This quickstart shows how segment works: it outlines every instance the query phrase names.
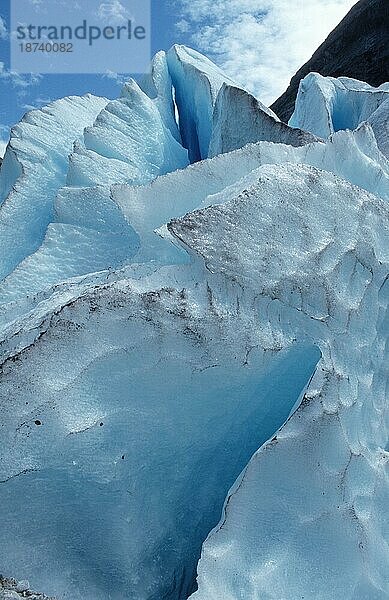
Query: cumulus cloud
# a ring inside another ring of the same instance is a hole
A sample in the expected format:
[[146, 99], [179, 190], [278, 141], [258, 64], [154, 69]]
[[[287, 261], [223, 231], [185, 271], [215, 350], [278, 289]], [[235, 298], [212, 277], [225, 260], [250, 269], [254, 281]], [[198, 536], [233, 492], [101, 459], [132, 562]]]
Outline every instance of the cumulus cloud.
[[120, 74], [114, 71], [108, 70], [103, 74], [103, 76], [101, 77], [114, 81], [118, 86], [122, 87], [128, 80], [128, 76], [124, 75], [125, 74]]
[[21, 97], [27, 93], [27, 89], [32, 86], [37, 84], [42, 80], [42, 76], [38, 74], [31, 74], [23, 75], [16, 71], [6, 69], [6, 68], [3, 62], [0, 62], [0, 80], [7, 83], [17, 90], [18, 95]]
[[127, 22], [128, 19], [131, 19], [131, 15], [125, 6], [118, 0], [109, 0], [101, 3], [98, 9], [98, 15], [101, 20], [107, 23], [114, 25], [120, 25]]
[[46, 96], [37, 96], [37, 97], [33, 99], [33, 103], [28, 103], [21, 105], [21, 108], [26, 111], [29, 111], [41, 108], [41, 107], [49, 105], [53, 101], [50, 97]]
[[47, 7], [46, 2], [43, 1], [45, 0], [29, 0], [29, 2], [32, 6], [35, 12], [39, 14], [43, 14], [47, 13]]
[[[85, 0], [54, 0], [34, 0], [28, 0], [30, 7], [27, 14], [31, 14], [31, 7], [35, 13], [43, 17], [47, 17], [47, 15], [52, 13], [52, 4], [55, 3], [56, 7], [66, 8], [67, 11], [81, 11], [82, 9], [85, 14], [85, 5], [83, 6], [82, 5]], [[11, 0], [16, 2], [18, 0]]]
[[269, 105], [285, 90], [292, 76], [311, 56], [317, 47], [356, 2], [356, 0], [178, 0], [179, 14], [177, 23], [179, 32], [192, 31], [191, 38], [193, 44], [224, 68], [231, 77], [254, 93], [265, 103]]

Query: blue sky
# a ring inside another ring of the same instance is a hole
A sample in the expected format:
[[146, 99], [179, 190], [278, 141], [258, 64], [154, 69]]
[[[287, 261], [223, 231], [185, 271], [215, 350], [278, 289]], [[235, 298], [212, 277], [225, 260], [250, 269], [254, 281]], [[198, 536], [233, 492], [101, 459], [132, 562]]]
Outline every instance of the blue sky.
[[[0, 61], [5, 65], [2, 75], [0, 72], [0, 139], [6, 139], [9, 127], [18, 121], [26, 111], [33, 107], [41, 106], [52, 100], [68, 95], [81, 95], [89, 92], [110, 98], [116, 98], [120, 91], [122, 77], [115, 78], [104, 75], [71, 75], [18, 76], [17, 74], [9, 73], [10, 63], [9, 40], [0, 38]], [[176, 41], [175, 31], [176, 13], [172, 2], [164, 2], [160, 0], [152, 0], [152, 53], [168, 48]], [[10, 0], [0, 0], [0, 14], [9, 31], [10, 15]], [[183, 41], [189, 36], [180, 36]]]
[[[258, 96], [264, 103], [269, 104], [283, 92], [293, 74], [308, 58], [355, 2], [355, 0], [152, 0], [152, 54], [161, 49], [167, 49], [175, 42], [188, 44], [206, 54], [223, 68], [233, 78]], [[10, 0], [0, 0], [0, 156], [9, 132], [9, 127], [18, 121], [28, 109], [44, 105], [50, 101], [66, 95], [92, 93], [112, 98], [118, 97], [123, 76], [114, 75], [23, 75], [10, 71], [9, 42], [7, 38], [10, 15]], [[39, 4], [43, 0], [29, 0]], [[105, 0], [112, 3], [120, 0]]]

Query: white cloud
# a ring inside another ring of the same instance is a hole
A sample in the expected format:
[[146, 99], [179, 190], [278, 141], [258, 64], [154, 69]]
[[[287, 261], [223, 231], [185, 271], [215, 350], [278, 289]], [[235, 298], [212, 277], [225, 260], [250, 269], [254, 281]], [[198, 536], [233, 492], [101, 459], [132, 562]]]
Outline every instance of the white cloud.
[[114, 72], [116, 71], [107, 70], [103, 75], [102, 77], [114, 81], [118, 86], [122, 87], [128, 80], [128, 76]]
[[30, 4], [32, 5], [35, 12], [37, 13], [44, 14], [47, 12], [47, 8], [43, 0], [29, 0]]
[[41, 108], [41, 107], [49, 105], [49, 104], [54, 101], [50, 98], [45, 96], [38, 96], [32, 100], [33, 104], [25, 104], [21, 105], [21, 108], [26, 111], [29, 111]]
[[27, 90], [31, 86], [36, 85], [42, 80], [42, 76], [38, 74], [31, 74], [23, 75], [15, 71], [10, 70], [6, 69], [4, 63], [0, 61], [0, 79], [10, 84], [14, 88], [18, 89], [18, 95], [21, 96], [25, 95]]
[[[29, 2], [32, 6], [34, 10], [37, 14], [44, 15], [48, 13], [48, 9], [50, 9], [50, 4], [54, 0], [29, 0]], [[55, 0], [56, 5], [60, 6], [65, 7], [69, 10], [80, 10], [81, 8], [80, 2], [77, 0]]]
[[254, 93], [266, 104], [271, 104], [286, 88], [295, 72], [308, 60], [319, 45], [356, 2], [356, 0], [178, 0], [180, 8], [178, 23], [179, 31], [193, 30], [192, 41], [199, 49], [217, 62], [231, 77]]
[[131, 15], [123, 4], [118, 0], [109, 0], [101, 3], [98, 9], [98, 17], [106, 23], [113, 25], [120, 25], [127, 22], [127, 20], [131, 19]]

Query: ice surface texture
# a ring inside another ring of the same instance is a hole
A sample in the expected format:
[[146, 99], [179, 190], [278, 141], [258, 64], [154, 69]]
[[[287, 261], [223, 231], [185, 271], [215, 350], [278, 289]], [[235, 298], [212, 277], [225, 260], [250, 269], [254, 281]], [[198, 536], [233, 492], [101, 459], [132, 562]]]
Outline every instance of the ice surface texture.
[[[206, 543], [199, 567], [200, 590], [194, 598], [239, 598], [237, 590], [245, 590], [244, 598], [296, 598], [303, 596], [325, 600], [329, 597], [329, 589], [336, 590], [333, 597], [356, 598], [384, 598], [388, 596], [387, 571], [389, 557], [384, 514], [388, 502], [387, 455], [385, 448], [388, 439], [387, 364], [385, 359], [388, 313], [389, 210], [385, 204], [329, 174], [308, 167], [284, 165], [262, 168], [256, 183], [231, 202], [194, 213], [171, 225], [172, 232], [203, 256], [207, 269], [212, 273], [223, 273], [250, 297], [259, 316], [266, 314], [271, 324], [279, 323], [279, 336], [287, 334], [299, 341], [311, 339], [320, 347], [322, 358], [300, 408], [275, 438], [257, 452], [227, 500], [222, 521]], [[376, 327], [367, 327], [374, 309]]]
[[250, 94], [239, 88], [234, 86], [223, 84], [216, 101], [214, 111], [212, 137], [210, 142], [209, 155], [213, 156], [239, 148], [248, 143], [262, 140], [279, 143], [285, 143], [294, 146], [300, 146], [316, 140], [315, 136], [299, 129], [294, 129], [279, 121], [278, 117], [263, 105]]
[[82, 134], [83, 128], [94, 121], [97, 114], [108, 102], [104, 99], [88, 95], [83, 97], [71, 97], [59, 100], [40, 110], [35, 110], [26, 114], [21, 123], [13, 128], [0, 173], [0, 242], [2, 250], [0, 262], [0, 274], [2, 278], [9, 274], [22, 259], [39, 247], [44, 236], [45, 230], [53, 215], [53, 205], [56, 192], [65, 182], [68, 156], [75, 138]]
[[182, 45], [155, 56], [150, 73], [140, 85], [130, 80], [114, 102], [92, 97], [65, 99], [27, 115], [14, 132], [1, 169], [0, 239], [4, 240], [0, 286], [1, 374], [0, 397], [0, 571], [62, 600], [222, 600], [295, 600], [303, 597], [318, 600], [383, 600], [389, 598], [387, 508], [389, 504], [388, 439], [389, 164], [387, 158], [388, 86], [376, 90], [354, 80], [323, 78], [313, 73], [302, 83], [291, 128], [204, 57]]
[[29, 581], [21, 581], [19, 582], [13, 579], [5, 578], [0, 575], [0, 600], [20, 600], [24, 598], [29, 598], [29, 600], [56, 600], [53, 598], [49, 598], [42, 594], [32, 592], [29, 588]]

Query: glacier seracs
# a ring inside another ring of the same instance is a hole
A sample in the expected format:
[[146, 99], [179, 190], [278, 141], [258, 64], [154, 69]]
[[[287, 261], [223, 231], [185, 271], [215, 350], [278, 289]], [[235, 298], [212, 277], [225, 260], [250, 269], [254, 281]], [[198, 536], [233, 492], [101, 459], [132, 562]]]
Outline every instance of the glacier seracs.
[[178, 125], [176, 118], [176, 110], [173, 95], [172, 79], [170, 73], [167, 61], [167, 57], [165, 51], [159, 51], [154, 57], [151, 64], [149, 73], [145, 75], [140, 84], [141, 89], [152, 99], [158, 108], [165, 126], [169, 129], [176, 140], [181, 142], [181, 138]]
[[208, 157], [209, 146], [212, 133], [213, 114], [217, 96], [224, 83], [235, 84], [227, 75], [207, 58], [195, 51], [184, 46], [174, 45], [167, 54], [167, 60], [175, 91], [175, 100], [180, 117], [179, 122], [182, 140], [185, 147], [188, 148], [190, 161], [194, 162]]
[[[168, 128], [156, 102], [143, 92], [135, 81], [131, 80], [124, 85], [120, 98], [109, 102], [97, 116], [93, 124], [84, 130], [82, 143], [77, 146], [75, 156], [71, 157], [69, 171], [67, 175], [67, 186], [82, 186], [94, 184], [109, 184], [118, 181], [125, 181], [135, 184], [144, 184], [156, 177], [175, 169], [187, 166], [188, 156], [186, 151]], [[103, 180], [102, 172], [107, 176]]]
[[[13, 272], [0, 283], [0, 322], [11, 306], [11, 313], [14, 318], [15, 302], [67, 279], [110, 268], [114, 269], [128, 264], [152, 261], [157, 264], [187, 263], [187, 255], [172, 244], [166, 244], [162, 236], [153, 233], [173, 217], [178, 217], [203, 205], [223, 202], [256, 179], [258, 169], [262, 164], [304, 163], [331, 171], [386, 200], [389, 200], [389, 163], [377, 148], [373, 133], [366, 123], [353, 132], [339, 131], [326, 141], [318, 141], [296, 149], [291, 145], [262, 142], [206, 160], [157, 178], [150, 185], [136, 186], [120, 184], [87, 188], [67, 187], [59, 190], [54, 204], [55, 221], [48, 225], [45, 237], [39, 249], [20, 263]], [[180, 188], [179, 196], [173, 192]]]
[[149, 75], [139, 83], [129, 80], [117, 101], [89, 96], [65, 99], [30, 114], [14, 130], [0, 173], [0, 239], [4, 239], [0, 288], [0, 438], [1, 572], [62, 600], [186, 600], [245, 600], [314, 598], [318, 600], [383, 600], [389, 597], [388, 504], [389, 414], [387, 401], [389, 240], [388, 86], [375, 89], [362, 82], [309, 75], [301, 84], [296, 109], [289, 126], [202, 55], [181, 45], [154, 57]]
[[[387, 566], [389, 558], [385, 514], [388, 503], [388, 454], [385, 449], [389, 435], [386, 345], [388, 321], [389, 210], [386, 204], [330, 174], [302, 165], [262, 166], [254, 184], [228, 203], [195, 212], [169, 225], [171, 232], [202, 257], [208, 272], [207, 283], [217, 298], [221, 273], [230, 281], [243, 306], [240, 290], [244, 290], [244, 300], [261, 323], [263, 318], [274, 326], [273, 335], [280, 341], [286, 334], [297, 343], [315, 343], [321, 349], [321, 360], [306, 390], [300, 407], [284, 427], [257, 452], [226, 500], [223, 519], [205, 544], [199, 567], [199, 591], [192, 597], [205, 600], [243, 597], [248, 600], [256, 598], [304, 597], [327, 600], [330, 590], [336, 590], [333, 597], [356, 598], [385, 598], [388, 594]], [[375, 325], [367, 327], [373, 317]]]
[[[363, 124], [355, 131], [340, 131], [332, 135], [328, 140], [314, 142], [297, 148], [289, 145], [264, 142], [249, 144], [241, 149], [190, 165], [186, 170], [179, 170], [158, 178], [148, 186], [129, 186], [125, 184], [114, 185], [111, 190], [112, 199], [119, 205], [124, 215], [139, 237], [139, 249], [132, 259], [133, 262], [153, 261], [167, 264], [184, 260], [182, 251], [177, 252], [175, 245], [164, 243], [162, 230], [158, 236], [154, 233], [172, 218], [181, 216], [203, 206], [225, 202], [239, 193], [256, 181], [258, 170], [263, 164], [303, 163], [333, 172], [344, 179], [369, 191], [385, 200], [389, 200], [389, 163], [378, 148], [372, 131], [368, 124]], [[173, 192], [177, 189], [181, 190], [178, 196]]]
[[262, 141], [290, 144], [292, 146], [300, 146], [317, 140], [316, 136], [309, 133], [282, 123], [274, 113], [263, 105], [254, 97], [244, 90], [235, 86], [223, 84], [218, 94], [215, 104], [213, 116], [212, 131], [208, 155], [210, 157], [240, 148], [248, 143]]
[[21, 122], [12, 129], [11, 138], [6, 150], [0, 173], [0, 241], [2, 249], [0, 264], [0, 278], [7, 276], [22, 259], [38, 248], [44, 236], [45, 230], [52, 217], [55, 195], [59, 188], [65, 183], [69, 152], [75, 139], [82, 134], [84, 128], [91, 124], [108, 101], [91, 95], [80, 97], [71, 97], [56, 101], [40, 110], [35, 110], [27, 113]]
[[134, 254], [137, 248], [137, 237], [111, 199], [109, 185], [118, 182], [127, 182], [138, 185], [145, 184], [156, 177], [172, 170], [185, 167], [188, 163], [187, 152], [176, 139], [179, 135], [168, 122], [168, 109], [174, 118], [171, 82], [166, 71], [166, 57], [161, 53], [155, 58], [152, 74], [155, 82], [153, 88], [149, 87], [155, 97], [153, 101], [134, 81], [130, 81], [124, 86], [119, 100], [104, 102], [93, 123], [82, 131], [82, 137], [75, 142], [66, 171], [66, 187], [58, 189], [51, 209], [44, 217], [50, 216], [50, 221], [45, 223], [46, 231], [40, 247], [34, 252], [26, 252], [26, 256], [0, 285], [0, 305], [37, 292], [41, 289], [73, 277], [105, 269], [119, 267]]
[[289, 121], [289, 125], [293, 127], [299, 127], [320, 137], [325, 138], [337, 131], [347, 129], [354, 129], [361, 123], [368, 120], [380, 106], [384, 102], [389, 98], [389, 83], [382, 84], [379, 88], [375, 88], [365, 83], [346, 77], [335, 78], [331, 77], [324, 77], [317, 73], [310, 73], [300, 83], [295, 109]]
[[370, 115], [368, 120], [374, 132], [376, 138], [377, 144], [383, 154], [389, 159], [389, 124], [387, 115], [389, 110], [389, 96], [385, 101], [381, 103], [377, 110]]

